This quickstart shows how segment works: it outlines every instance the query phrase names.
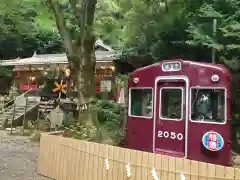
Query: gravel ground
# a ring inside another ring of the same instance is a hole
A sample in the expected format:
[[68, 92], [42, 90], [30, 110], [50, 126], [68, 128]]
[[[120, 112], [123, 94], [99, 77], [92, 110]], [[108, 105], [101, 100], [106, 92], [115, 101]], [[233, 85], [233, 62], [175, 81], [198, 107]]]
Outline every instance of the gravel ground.
[[38, 143], [34, 143], [29, 141], [28, 137], [15, 136], [11, 136], [7, 135], [5, 131], [0, 131], [0, 180], [47, 180], [47, 178], [45, 178], [38, 176], [36, 170], [37, 166], [37, 162], [39, 150], [39, 145]]

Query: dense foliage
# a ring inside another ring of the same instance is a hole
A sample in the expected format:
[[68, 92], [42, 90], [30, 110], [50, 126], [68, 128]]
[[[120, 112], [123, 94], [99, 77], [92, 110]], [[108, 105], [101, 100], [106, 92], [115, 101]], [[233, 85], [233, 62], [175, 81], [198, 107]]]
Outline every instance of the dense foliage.
[[[166, 1], [156, 0], [141, 0], [137, 1], [117, 0], [106, 0], [100, 2], [99, 15], [97, 18], [97, 32], [123, 52], [128, 55], [134, 55], [136, 56], [149, 54], [153, 58], [159, 60], [164, 59], [181, 58], [196, 61], [202, 61], [211, 62], [211, 52], [213, 47], [216, 51], [216, 62], [225, 64], [234, 71], [239, 70], [239, 60], [238, 56], [239, 52], [240, 27], [239, 23], [240, 13], [239, 14], [240, 2], [237, 0], [203, 0], [199, 1], [185, 0], [170, 0]], [[217, 19], [217, 31], [216, 36], [213, 35], [213, 19]], [[102, 9], [109, 10], [103, 12]]]
[[97, 115], [99, 126], [97, 126], [96, 135], [96, 139], [94, 139], [95, 141], [100, 142], [107, 139], [111, 139], [113, 144], [122, 145], [123, 145], [124, 137], [124, 123], [123, 119], [124, 115], [124, 107], [116, 102], [102, 101], [98, 101], [95, 107], [96, 112], [97, 110]]
[[[124, 107], [120, 104], [116, 102], [108, 101], [104, 100], [100, 100], [95, 104], [90, 107], [91, 112], [95, 114], [96, 114], [96, 119], [94, 122], [94, 126], [89, 126], [83, 125], [80, 123], [75, 121], [77, 120], [72, 117], [73, 116], [69, 116], [63, 121], [65, 132], [65, 136], [72, 137], [78, 139], [86, 139], [90, 141], [99, 142], [115, 145], [119, 145], [123, 146], [124, 144], [124, 138], [125, 128], [123, 118], [125, 112], [124, 111]], [[82, 114], [83, 119], [84, 118], [84, 114]]]
[[[239, 22], [240, 14], [240, 2], [237, 0], [203, 0], [199, 1], [185, 0], [168, 0], [164, 1], [160, 0], [103, 0], [98, 2], [95, 18], [95, 34], [109, 44], [126, 55], [131, 56], [149, 55], [156, 60], [178, 58], [211, 62], [211, 51], [213, 47], [216, 51], [216, 62], [223, 63], [236, 72], [240, 68], [238, 57], [239, 52], [240, 26]], [[37, 1], [29, 0], [11, 1], [3, 0], [0, 6], [0, 21], [1, 25], [0, 30], [1, 34], [0, 39], [0, 58], [13, 58], [19, 56], [31, 56], [34, 50], [43, 53], [54, 53], [61, 50], [61, 39], [57, 32], [53, 16], [46, 1], [39, 0]], [[74, 37], [79, 30], [76, 21], [71, 15], [72, 9], [64, 0], [61, 0], [61, 7], [64, 12], [67, 24]], [[217, 18], [217, 31], [216, 36], [213, 35], [212, 24], [214, 18]]]
[[55, 53], [61, 51], [61, 41], [59, 36], [57, 33], [55, 26], [53, 19], [49, 19], [49, 16], [44, 12], [48, 12], [48, 7], [41, 3], [41, 1], [26, 0], [12, 1], [2, 0], [0, 6], [0, 24], [1, 22], [0, 31], [0, 59], [8, 59], [20, 57], [28, 57], [32, 55], [35, 50], [39, 53]]

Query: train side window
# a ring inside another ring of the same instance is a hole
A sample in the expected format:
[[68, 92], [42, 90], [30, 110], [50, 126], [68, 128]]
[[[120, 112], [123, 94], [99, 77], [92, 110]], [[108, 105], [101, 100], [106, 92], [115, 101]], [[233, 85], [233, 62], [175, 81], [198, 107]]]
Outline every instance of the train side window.
[[182, 120], [183, 116], [183, 100], [182, 102], [183, 94], [183, 89], [181, 88], [162, 88], [160, 91], [161, 104], [160, 107], [160, 119], [167, 120]]
[[192, 88], [191, 93], [191, 120], [194, 121], [198, 122], [219, 123], [224, 123], [226, 120], [225, 116], [226, 98], [225, 93], [225, 89], [217, 89], [211, 88], [213, 89], [208, 89], [200, 88], [202, 89], [196, 88]]
[[132, 116], [149, 118], [152, 117], [152, 89], [150, 88], [133, 88], [131, 89], [130, 90], [130, 110], [129, 115]]

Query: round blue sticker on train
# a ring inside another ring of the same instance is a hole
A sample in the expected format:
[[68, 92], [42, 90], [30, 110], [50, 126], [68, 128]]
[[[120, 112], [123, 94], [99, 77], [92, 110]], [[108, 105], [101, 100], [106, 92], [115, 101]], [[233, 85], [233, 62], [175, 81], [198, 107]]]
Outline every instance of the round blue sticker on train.
[[224, 145], [224, 140], [222, 136], [219, 133], [211, 131], [206, 133], [205, 133], [202, 138], [202, 142], [205, 148], [211, 151], [218, 151], [222, 149]]

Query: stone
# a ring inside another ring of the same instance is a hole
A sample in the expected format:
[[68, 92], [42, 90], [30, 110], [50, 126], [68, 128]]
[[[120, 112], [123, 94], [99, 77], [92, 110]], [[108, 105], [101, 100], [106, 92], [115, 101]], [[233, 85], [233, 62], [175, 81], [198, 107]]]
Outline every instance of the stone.
[[51, 129], [61, 126], [62, 126], [62, 123], [64, 118], [64, 114], [62, 110], [58, 107], [56, 108], [49, 113], [47, 117], [50, 121], [51, 125]]

